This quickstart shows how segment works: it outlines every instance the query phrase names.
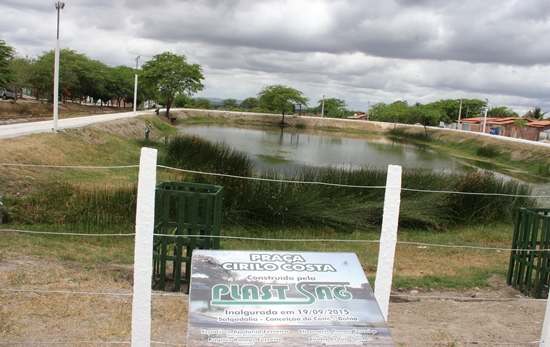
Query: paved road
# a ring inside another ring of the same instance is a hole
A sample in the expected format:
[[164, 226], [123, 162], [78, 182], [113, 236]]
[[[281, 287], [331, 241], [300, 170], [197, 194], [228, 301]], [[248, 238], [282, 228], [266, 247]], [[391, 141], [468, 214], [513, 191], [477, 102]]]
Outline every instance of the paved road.
[[[0, 139], [12, 138], [26, 135], [53, 131], [53, 119], [46, 121], [21, 123], [5, 125], [0, 125]], [[58, 119], [58, 129], [72, 128], [85, 126], [96, 123], [111, 121], [124, 118], [129, 118], [134, 117], [134, 112], [125, 112], [123, 113], [116, 113], [90, 116], [70, 118], [62, 119]], [[140, 111], [136, 113], [139, 115], [154, 114], [154, 110], [150, 110], [146, 111]]]

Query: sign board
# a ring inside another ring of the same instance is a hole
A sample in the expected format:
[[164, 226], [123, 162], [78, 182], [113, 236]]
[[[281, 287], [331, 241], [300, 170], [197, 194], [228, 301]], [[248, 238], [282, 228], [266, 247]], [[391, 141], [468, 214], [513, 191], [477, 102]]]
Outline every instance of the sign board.
[[382, 314], [358, 259], [355, 253], [239, 251], [238, 251], [198, 250], [193, 252], [190, 294], [187, 346], [273, 346], [284, 342], [289, 346], [394, 346]]

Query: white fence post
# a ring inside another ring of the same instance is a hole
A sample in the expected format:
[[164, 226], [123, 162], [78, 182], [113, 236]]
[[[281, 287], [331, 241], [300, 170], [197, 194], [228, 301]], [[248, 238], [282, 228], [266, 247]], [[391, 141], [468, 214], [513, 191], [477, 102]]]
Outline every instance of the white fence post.
[[383, 215], [378, 261], [375, 283], [375, 289], [374, 294], [377, 301], [382, 312], [383, 317], [387, 321], [394, 263], [399, 215], [402, 175], [402, 167], [395, 165], [389, 165], [388, 170], [385, 195]]
[[141, 152], [137, 198], [136, 225], [134, 264], [134, 288], [132, 310], [132, 332], [131, 347], [150, 347], [151, 339], [151, 298], [152, 258], [154, 219], [156, 176], [157, 150], [149, 148], [142, 148]]
[[542, 330], [540, 345], [540, 347], [550, 347], [550, 295], [547, 301], [547, 306], [543, 325]]

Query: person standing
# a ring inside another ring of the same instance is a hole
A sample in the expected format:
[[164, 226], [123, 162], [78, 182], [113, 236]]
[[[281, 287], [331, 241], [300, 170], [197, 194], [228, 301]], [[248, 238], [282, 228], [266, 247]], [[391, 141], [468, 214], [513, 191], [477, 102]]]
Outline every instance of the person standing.
[[147, 140], [149, 139], [149, 135], [152, 125], [153, 124], [150, 124], [146, 126], [145, 131], [145, 139]]

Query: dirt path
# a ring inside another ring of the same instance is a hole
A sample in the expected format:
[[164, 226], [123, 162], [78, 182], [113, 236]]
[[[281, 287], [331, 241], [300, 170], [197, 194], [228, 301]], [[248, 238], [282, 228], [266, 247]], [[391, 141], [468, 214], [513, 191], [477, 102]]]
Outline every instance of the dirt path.
[[[0, 343], [12, 346], [28, 346], [29, 342], [41, 343], [68, 342], [73, 346], [92, 346], [92, 342], [111, 342], [107, 346], [130, 340], [131, 329], [132, 283], [133, 266], [123, 265], [105, 265], [92, 267], [85, 264], [71, 261], [60, 261], [2, 251], [0, 267]], [[388, 326], [397, 346], [472, 346], [483, 345], [534, 346], [540, 338], [546, 304], [545, 300], [522, 299], [519, 293], [495, 279], [492, 289], [451, 292], [432, 291], [425, 293], [395, 292], [390, 307]], [[175, 346], [185, 346], [186, 341], [188, 296], [154, 292], [152, 303], [152, 340]]]

